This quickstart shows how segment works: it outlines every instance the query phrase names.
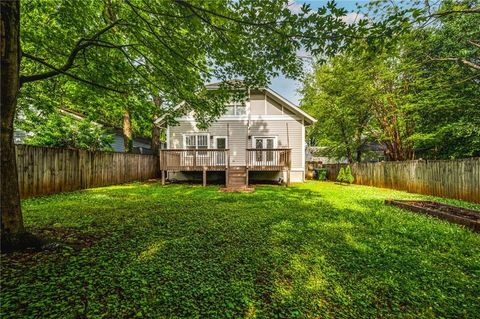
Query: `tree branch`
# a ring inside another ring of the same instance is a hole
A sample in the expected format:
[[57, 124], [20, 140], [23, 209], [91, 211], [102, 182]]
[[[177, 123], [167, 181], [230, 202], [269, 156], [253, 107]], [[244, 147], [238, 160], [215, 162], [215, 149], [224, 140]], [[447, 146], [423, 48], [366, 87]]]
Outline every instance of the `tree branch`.
[[480, 13], [480, 8], [471, 8], [473, 9], [455, 10], [450, 10], [439, 12], [434, 13], [429, 16], [433, 17], [437, 17], [444, 16], [452, 14], [471, 14]]
[[477, 64], [472, 62], [465, 59], [452, 57], [448, 57], [446, 58], [430, 58], [431, 61], [451, 61], [463, 64], [472, 68], [476, 70], [480, 71], [480, 65]]
[[[119, 20], [102, 29], [95, 34], [89, 39], [82, 38], [78, 40], [75, 46], [70, 53], [64, 65], [58, 68], [50, 64], [39, 58], [33, 56], [27, 53], [23, 52], [22, 55], [34, 61], [38, 62], [52, 70], [47, 72], [31, 75], [22, 75], [20, 78], [20, 84], [46, 79], [57, 75], [62, 74], [68, 75], [74, 78], [71, 74], [66, 73], [69, 69], [73, 67], [76, 58], [79, 52], [90, 46], [99, 45], [96, 41], [100, 36], [108, 31], [116, 25], [121, 20]], [[77, 80], [80, 78], [76, 78]]]
[[478, 48], [480, 48], [480, 43], [476, 42], [475, 42], [472, 40], [467, 40], [467, 42], [474, 46]]
[[[28, 78], [28, 81], [23, 81], [20, 83], [26, 83], [44, 79], [61, 74], [68, 76], [80, 82], [94, 86], [100, 88], [118, 93], [125, 93], [121, 91], [84, 79], [77, 76], [61, 69], [59, 69], [52, 65], [39, 58], [32, 56], [27, 53], [22, 54], [28, 58], [37, 62], [53, 70], [52, 71], [45, 73], [30, 76], [26, 77], [22, 76], [21, 78]], [[48, 76], [44, 76], [47, 74]]]

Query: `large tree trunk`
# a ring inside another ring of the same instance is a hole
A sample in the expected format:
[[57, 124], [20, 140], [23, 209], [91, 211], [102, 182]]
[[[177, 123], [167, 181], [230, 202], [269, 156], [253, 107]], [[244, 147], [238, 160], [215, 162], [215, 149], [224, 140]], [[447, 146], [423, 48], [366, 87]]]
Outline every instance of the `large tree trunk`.
[[152, 129], [151, 146], [151, 150], [155, 153], [153, 154], [158, 154], [160, 149], [161, 141], [161, 129], [155, 124], [155, 120], [159, 119], [158, 118], [158, 112], [161, 106], [162, 101], [160, 100], [162, 99], [158, 96], [154, 96], [153, 100], [156, 107], [156, 111], [153, 118]]
[[123, 130], [124, 144], [125, 152], [131, 153], [133, 150], [133, 135], [132, 130], [130, 113], [129, 113], [128, 109], [124, 109], [123, 124]]
[[20, 41], [19, 43], [20, 11], [19, 1], [5, 1], [1, 0], [1, 41], [0, 45], [1, 65], [1, 96], [0, 115], [1, 127], [0, 150], [1, 165], [0, 170], [0, 198], [1, 220], [1, 233], [2, 249], [17, 245], [21, 241], [25, 231], [23, 223], [20, 201], [17, 172], [15, 149], [13, 138], [13, 134], [14, 130], [13, 125], [17, 102], [17, 96], [19, 89]]

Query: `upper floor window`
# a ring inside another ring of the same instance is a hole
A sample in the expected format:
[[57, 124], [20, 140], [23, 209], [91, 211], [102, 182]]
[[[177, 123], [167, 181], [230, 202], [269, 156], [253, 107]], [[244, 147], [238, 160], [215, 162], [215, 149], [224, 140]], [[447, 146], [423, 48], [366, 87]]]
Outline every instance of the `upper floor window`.
[[245, 115], [246, 113], [246, 107], [244, 104], [236, 103], [231, 103], [226, 106], [226, 110], [225, 115]]

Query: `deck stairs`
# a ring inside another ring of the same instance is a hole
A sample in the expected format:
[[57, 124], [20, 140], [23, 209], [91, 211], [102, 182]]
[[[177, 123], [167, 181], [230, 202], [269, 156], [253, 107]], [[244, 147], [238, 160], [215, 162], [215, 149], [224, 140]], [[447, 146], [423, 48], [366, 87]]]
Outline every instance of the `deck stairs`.
[[247, 186], [247, 171], [245, 166], [230, 166], [227, 173], [228, 175], [227, 188], [236, 189], [246, 188]]

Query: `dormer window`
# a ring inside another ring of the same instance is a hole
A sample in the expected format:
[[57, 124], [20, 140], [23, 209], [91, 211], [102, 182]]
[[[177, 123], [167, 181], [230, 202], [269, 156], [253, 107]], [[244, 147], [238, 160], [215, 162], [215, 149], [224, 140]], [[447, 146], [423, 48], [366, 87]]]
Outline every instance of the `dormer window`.
[[225, 115], [245, 115], [246, 113], [246, 107], [244, 104], [236, 103], [231, 103], [227, 105], [226, 106], [226, 110]]

